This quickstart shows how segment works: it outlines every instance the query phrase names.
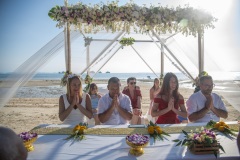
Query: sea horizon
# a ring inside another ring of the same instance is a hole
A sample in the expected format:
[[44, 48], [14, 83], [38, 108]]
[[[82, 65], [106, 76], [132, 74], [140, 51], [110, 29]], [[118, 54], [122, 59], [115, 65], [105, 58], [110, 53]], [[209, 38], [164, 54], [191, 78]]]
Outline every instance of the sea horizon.
[[[160, 77], [160, 73], [156, 73], [156, 74], [150, 72], [126, 73], [110, 73], [112, 72], [102, 73], [103, 72], [95, 73], [91, 72], [90, 75], [93, 79], [102, 80], [106, 80], [112, 77], [117, 77], [122, 80], [125, 80], [130, 77], [134, 77], [138, 80], [149, 80]], [[208, 72], [213, 78], [213, 80], [240, 80], [240, 72]], [[63, 77], [64, 73], [62, 72], [51, 72], [53, 73], [47, 72], [38, 72], [33, 76], [32, 80], [59, 80]], [[9, 72], [7, 73], [0, 73], [0, 80], [4, 80], [7, 79], [17, 73]], [[174, 72], [180, 81], [190, 80], [185, 74], [178, 72]], [[84, 79], [86, 75], [86, 73], [84, 73], [80, 76]], [[196, 74], [191, 73], [193, 78], [194, 78], [198, 75], [195, 73]], [[168, 72], [164, 73], [165, 74]]]

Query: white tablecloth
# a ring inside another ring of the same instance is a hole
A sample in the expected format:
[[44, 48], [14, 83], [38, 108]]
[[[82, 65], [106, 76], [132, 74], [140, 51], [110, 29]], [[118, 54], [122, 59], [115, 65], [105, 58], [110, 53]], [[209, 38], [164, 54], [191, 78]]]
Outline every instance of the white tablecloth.
[[[116, 136], [110, 135], [86, 135], [86, 140], [79, 141], [65, 140], [63, 139], [67, 137], [67, 135], [40, 135], [34, 145], [35, 151], [29, 152], [28, 157], [29, 160], [34, 159], [54, 160], [69, 159], [73, 160], [74, 159], [92, 159], [96, 160], [101, 159], [107, 160], [136, 159], [142, 160], [159, 159], [205, 159], [207, 160], [216, 158], [213, 154], [201, 155], [193, 155], [186, 147], [174, 146], [177, 144], [171, 140], [178, 139], [182, 139], [184, 135], [179, 133], [180, 134], [171, 134], [171, 137], [166, 137], [169, 139], [162, 141], [158, 141], [154, 144], [151, 138], [150, 142], [147, 147], [144, 148], [145, 153], [138, 157], [133, 156], [128, 152], [130, 148], [125, 141], [125, 135], [120, 135]], [[218, 159], [240, 159], [236, 142], [236, 140], [231, 140], [223, 135], [218, 135], [217, 138], [219, 138], [220, 142], [224, 149], [226, 153], [220, 151]], [[107, 128], [108, 126], [95, 126], [98, 127], [103, 127]], [[119, 128], [124, 126], [114, 126]]]

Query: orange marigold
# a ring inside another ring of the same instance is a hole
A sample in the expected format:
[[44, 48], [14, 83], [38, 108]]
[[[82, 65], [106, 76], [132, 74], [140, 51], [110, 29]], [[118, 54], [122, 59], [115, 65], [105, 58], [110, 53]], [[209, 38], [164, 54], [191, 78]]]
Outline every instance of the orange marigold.
[[158, 128], [156, 128], [156, 131], [159, 133], [157, 134], [162, 134], [163, 131], [162, 131], [160, 127]]
[[215, 125], [214, 123], [214, 128], [217, 128], [218, 129], [220, 125], [220, 123], [218, 121]]
[[154, 134], [154, 127], [153, 126], [149, 126], [148, 129], [149, 134]]
[[221, 121], [219, 122], [220, 126], [222, 126], [226, 125], [225, 122]]
[[80, 130], [81, 126], [80, 125], [76, 125], [73, 130], [73, 132], [77, 132], [75, 131]]
[[220, 131], [224, 131], [225, 129], [225, 127], [223, 126], [219, 126], [218, 130]]
[[226, 123], [224, 126], [225, 128], [229, 128], [229, 127]]

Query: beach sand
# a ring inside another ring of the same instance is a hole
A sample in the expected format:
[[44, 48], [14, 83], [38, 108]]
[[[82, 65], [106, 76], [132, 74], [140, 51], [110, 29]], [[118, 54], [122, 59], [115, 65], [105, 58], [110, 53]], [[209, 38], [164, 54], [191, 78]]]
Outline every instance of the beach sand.
[[[65, 89], [59, 87], [60, 81], [56, 80], [32, 80], [27, 83], [24, 87], [17, 92], [16, 96], [9, 101], [3, 108], [0, 108], [0, 125], [8, 127], [12, 129], [17, 133], [28, 131], [37, 126], [41, 124], [60, 124], [61, 122], [58, 117], [58, 99], [61, 94], [65, 93]], [[143, 116], [148, 112], [150, 102], [149, 95], [149, 91], [152, 86], [153, 82], [148, 82], [138, 81], [137, 84], [141, 88], [142, 94], [142, 106]], [[233, 107], [224, 97], [222, 97], [225, 104], [229, 113], [228, 118], [226, 119], [221, 119], [224, 121], [235, 121], [240, 119], [240, 112]], [[181, 84], [180, 82], [179, 91], [183, 96], [186, 102], [187, 98], [193, 93], [194, 87], [185, 87], [187, 86], [191, 86], [191, 84]], [[106, 86], [107, 80], [99, 80], [94, 82], [99, 84], [99, 92], [103, 94], [108, 92]], [[122, 86], [126, 86], [126, 81], [122, 81]]]

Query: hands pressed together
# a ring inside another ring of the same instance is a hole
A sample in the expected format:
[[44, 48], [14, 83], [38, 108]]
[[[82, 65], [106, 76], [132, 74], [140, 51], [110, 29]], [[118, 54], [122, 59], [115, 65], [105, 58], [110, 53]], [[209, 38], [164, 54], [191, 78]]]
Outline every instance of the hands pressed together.
[[73, 99], [71, 103], [71, 107], [72, 105], [74, 109], [78, 109], [77, 108], [80, 104], [81, 100], [79, 98], [79, 92], [76, 92]]
[[214, 109], [212, 96], [210, 95], [205, 95], [205, 96], [207, 100], [205, 104], [205, 107], [209, 110], [213, 110]]
[[174, 111], [176, 110], [174, 107], [174, 97], [171, 97], [168, 103], [168, 108], [170, 112], [170, 110]]

